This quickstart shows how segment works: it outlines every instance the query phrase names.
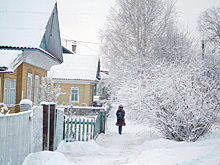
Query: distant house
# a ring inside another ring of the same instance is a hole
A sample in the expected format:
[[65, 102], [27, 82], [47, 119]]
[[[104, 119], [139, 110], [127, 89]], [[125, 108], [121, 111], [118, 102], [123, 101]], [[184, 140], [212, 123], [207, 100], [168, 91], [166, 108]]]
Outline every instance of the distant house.
[[93, 105], [94, 89], [95, 84], [97, 84], [99, 80], [99, 67], [100, 69], [99, 57], [95, 55], [85, 55], [69, 54], [65, 54], [63, 55], [64, 59], [64, 62], [60, 65], [55, 66], [51, 67], [50, 73], [55, 83], [59, 83], [62, 91], [66, 93], [65, 95], [60, 95], [58, 98], [58, 104], [61, 104], [91, 106]]
[[18, 105], [21, 99], [28, 99], [32, 100], [34, 104], [38, 104], [40, 89], [40, 85], [43, 77], [47, 76], [47, 71], [54, 65], [61, 64], [63, 60], [58, 17], [56, 0], [33, 0], [29, 1], [25, 0], [10, 0], [10, 2], [6, 1], [2, 1], [0, 7], [0, 84], [0, 102], [4, 102], [12, 112], [19, 112], [19, 107]]

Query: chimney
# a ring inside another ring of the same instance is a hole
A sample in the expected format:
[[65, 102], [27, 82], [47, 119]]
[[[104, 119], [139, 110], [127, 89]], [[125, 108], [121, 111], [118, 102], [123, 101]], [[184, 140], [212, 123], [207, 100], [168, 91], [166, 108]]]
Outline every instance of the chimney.
[[73, 43], [72, 41], [72, 50], [75, 54], [76, 52], [76, 48], [77, 44], [75, 40]]

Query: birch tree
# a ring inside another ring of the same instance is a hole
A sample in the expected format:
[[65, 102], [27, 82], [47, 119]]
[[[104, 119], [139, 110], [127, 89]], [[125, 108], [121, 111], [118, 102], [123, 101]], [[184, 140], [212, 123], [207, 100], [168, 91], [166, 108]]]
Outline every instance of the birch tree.
[[183, 28], [176, 24], [174, 19], [175, 13], [173, 1], [157, 0], [141, 0], [137, 1], [127, 0], [118, 0], [117, 6], [111, 10], [106, 27], [101, 34], [104, 43], [101, 48], [103, 53], [103, 59], [109, 68], [110, 75], [109, 82], [114, 100], [124, 104], [127, 110], [127, 114], [134, 120], [139, 123], [149, 125], [155, 128], [165, 136], [163, 137], [178, 141], [195, 141], [206, 132], [209, 130], [219, 110], [219, 101], [217, 97], [219, 90], [219, 85], [218, 81], [204, 77], [205, 70], [204, 66], [204, 62], [199, 54], [198, 45], [194, 44], [194, 38]]

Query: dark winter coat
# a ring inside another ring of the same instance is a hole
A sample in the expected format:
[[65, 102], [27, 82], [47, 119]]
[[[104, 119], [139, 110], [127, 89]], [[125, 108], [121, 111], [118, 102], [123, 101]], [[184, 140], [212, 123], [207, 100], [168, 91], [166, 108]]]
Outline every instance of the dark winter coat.
[[[126, 125], [124, 117], [125, 117], [125, 111], [122, 109], [118, 109], [116, 113], [117, 120], [116, 125], [119, 126], [125, 126]], [[122, 112], [123, 116], [123, 118], [121, 119], [117, 117], [119, 112]]]

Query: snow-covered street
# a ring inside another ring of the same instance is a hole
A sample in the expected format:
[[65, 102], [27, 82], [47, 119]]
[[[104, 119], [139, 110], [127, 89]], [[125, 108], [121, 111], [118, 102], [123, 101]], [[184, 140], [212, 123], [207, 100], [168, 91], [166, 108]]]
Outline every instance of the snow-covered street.
[[202, 139], [200, 139], [196, 142], [191, 143], [183, 142], [176, 142], [165, 139], [159, 134], [148, 128], [144, 128], [143, 126], [134, 125], [131, 121], [127, 120], [126, 122], [127, 126], [123, 127], [123, 134], [119, 135], [117, 132], [117, 128], [115, 125], [116, 120], [115, 115], [115, 111], [113, 108], [108, 118], [106, 134], [100, 134], [96, 141], [66, 143], [62, 141], [55, 153], [45, 151], [29, 155], [23, 164], [23, 165], [27, 165], [30, 161], [32, 165], [39, 165], [46, 164], [44, 165], [64, 164], [68, 165], [72, 164], [83, 165], [118, 165], [122, 164], [135, 165], [137, 164], [146, 165], [219, 165], [220, 161], [220, 129], [219, 125], [214, 125], [212, 131]]

